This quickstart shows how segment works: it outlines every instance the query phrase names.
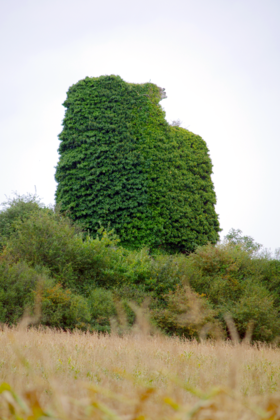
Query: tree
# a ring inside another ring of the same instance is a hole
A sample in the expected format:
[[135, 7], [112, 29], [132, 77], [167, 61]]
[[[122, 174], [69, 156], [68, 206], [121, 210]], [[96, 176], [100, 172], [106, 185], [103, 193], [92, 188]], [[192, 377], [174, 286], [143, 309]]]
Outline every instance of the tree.
[[16, 193], [13, 198], [8, 198], [6, 202], [1, 203], [2, 208], [0, 211], [0, 252], [1, 252], [12, 234], [15, 232], [15, 225], [18, 220], [23, 221], [27, 219], [31, 214], [40, 212], [48, 210], [44, 207], [39, 198], [36, 194], [32, 194], [20, 195]]
[[244, 249], [248, 252], [252, 254], [255, 254], [259, 252], [262, 247], [262, 245], [256, 242], [252, 237], [248, 236], [242, 236], [242, 231], [239, 229], [233, 229], [233, 227], [225, 237], [226, 241], [233, 245], [238, 246]]
[[159, 103], [165, 96], [164, 90], [151, 83], [139, 84], [126, 83], [118, 76], [102, 76], [98, 78], [87, 78], [70, 87], [64, 104], [66, 111], [62, 131], [59, 136], [60, 142], [59, 151], [60, 157], [55, 176], [58, 183], [56, 194], [56, 199], [62, 210], [69, 210], [72, 218], [94, 234], [101, 224], [106, 227], [109, 223], [119, 236], [123, 245], [131, 247], [138, 247], [144, 245], [175, 251], [192, 252], [197, 246], [218, 241], [219, 223], [214, 207], [216, 199], [211, 179], [212, 167], [206, 144], [200, 137], [178, 126], [170, 126], [165, 119], [165, 114]]

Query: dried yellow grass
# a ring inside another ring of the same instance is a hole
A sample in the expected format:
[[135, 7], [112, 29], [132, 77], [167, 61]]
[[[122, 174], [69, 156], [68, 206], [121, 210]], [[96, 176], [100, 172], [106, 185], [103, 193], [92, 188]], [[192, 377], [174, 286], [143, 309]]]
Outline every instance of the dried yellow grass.
[[144, 334], [129, 334], [122, 337], [115, 335], [101, 335], [77, 332], [72, 333], [50, 330], [5, 328], [0, 333], [0, 419], [40, 419], [47, 418], [68, 420], [81, 419], [143, 420], [218, 419], [242, 420], [267, 419], [273, 420], [280, 419], [280, 349], [262, 345], [234, 344], [228, 341], [213, 341], [197, 342]]

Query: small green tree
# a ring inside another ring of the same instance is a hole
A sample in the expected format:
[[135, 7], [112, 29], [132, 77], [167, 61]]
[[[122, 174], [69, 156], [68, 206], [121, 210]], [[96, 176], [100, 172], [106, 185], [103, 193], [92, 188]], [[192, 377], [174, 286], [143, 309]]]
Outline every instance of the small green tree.
[[63, 211], [70, 210], [72, 218], [80, 222], [84, 228], [95, 234], [101, 222], [105, 227], [109, 224], [115, 229], [123, 244], [130, 247], [145, 245], [176, 251], [192, 251], [198, 246], [208, 242], [217, 243], [219, 229], [218, 218], [214, 208], [216, 199], [211, 179], [212, 167], [206, 144], [200, 137], [178, 126], [170, 126], [165, 119], [165, 114], [158, 102], [164, 97], [163, 90], [151, 83], [141, 85], [126, 83], [118, 76], [102, 76], [98, 78], [87, 78], [70, 87], [64, 104], [66, 111], [63, 123], [63, 130], [59, 136], [61, 142], [59, 148], [60, 159], [56, 171], [57, 188], [56, 199]]

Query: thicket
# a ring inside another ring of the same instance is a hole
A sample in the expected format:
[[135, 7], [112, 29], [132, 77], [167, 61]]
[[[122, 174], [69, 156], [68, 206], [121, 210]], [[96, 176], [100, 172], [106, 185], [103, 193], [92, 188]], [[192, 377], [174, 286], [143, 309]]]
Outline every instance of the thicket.
[[[0, 213], [0, 237], [5, 238], [0, 257], [0, 323], [17, 324], [27, 309], [32, 316], [36, 311], [36, 305], [41, 305], [41, 324], [66, 329], [79, 328], [106, 332], [110, 331], [112, 319], [123, 327], [123, 320], [132, 326], [135, 319], [135, 308], [142, 307], [154, 325], [165, 333], [183, 335], [187, 337], [198, 337], [201, 332], [215, 336], [217, 332], [228, 334], [224, 316], [228, 313], [232, 316], [240, 336], [244, 337], [250, 325], [254, 322], [253, 339], [271, 342], [279, 336], [280, 328], [279, 316], [280, 302], [280, 261], [258, 253], [259, 246], [251, 238], [239, 236], [240, 231], [232, 231], [225, 243], [217, 245], [210, 244], [200, 247], [193, 253], [187, 256], [183, 254], [151, 254], [147, 247], [140, 250], [129, 250], [119, 245], [119, 240], [113, 231], [107, 231], [101, 228], [96, 239], [85, 233], [73, 221], [56, 209], [47, 209], [34, 197], [26, 196], [10, 200]], [[7, 229], [6, 220], [10, 221]]]
[[119, 237], [122, 245], [131, 248], [146, 246], [178, 252], [192, 252], [200, 245], [217, 242], [220, 228], [217, 215], [214, 208], [216, 197], [211, 179], [212, 165], [205, 141], [200, 137], [182, 128], [169, 125], [165, 119], [165, 114], [159, 103], [164, 96], [162, 89], [151, 83], [137, 84], [126, 83], [118, 76], [102, 76], [98, 78], [85, 78], [69, 88], [64, 105], [66, 109], [62, 132], [60, 133], [59, 160], [56, 171], [57, 188], [56, 199], [63, 211], [70, 210], [70, 217], [95, 236], [100, 225], [113, 228]]

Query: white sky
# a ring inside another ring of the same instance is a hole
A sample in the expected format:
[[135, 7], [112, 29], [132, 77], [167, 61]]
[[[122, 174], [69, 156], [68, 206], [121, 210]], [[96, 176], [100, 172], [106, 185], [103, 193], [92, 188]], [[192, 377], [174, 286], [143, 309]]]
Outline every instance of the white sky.
[[64, 113], [62, 105], [69, 87], [84, 77], [111, 74], [119, 75], [128, 82], [141, 83], [150, 81], [166, 89], [168, 98], [161, 102], [169, 122], [180, 119], [183, 126], [204, 138], [208, 145], [214, 168], [213, 179], [217, 196], [217, 207], [223, 236], [232, 227], [243, 231], [268, 248], [280, 247], [280, 198], [279, 189], [280, 167], [280, 136], [279, 132], [280, 100], [280, 0], [144, 0], [140, 1], [110, 0], [0, 0], [0, 50], [1, 54], [0, 79], [0, 141], [1, 151], [0, 180], [0, 203], [15, 190], [21, 194], [34, 191], [34, 186], [45, 204], [53, 203], [56, 186], [54, 174], [58, 158], [58, 138]]

